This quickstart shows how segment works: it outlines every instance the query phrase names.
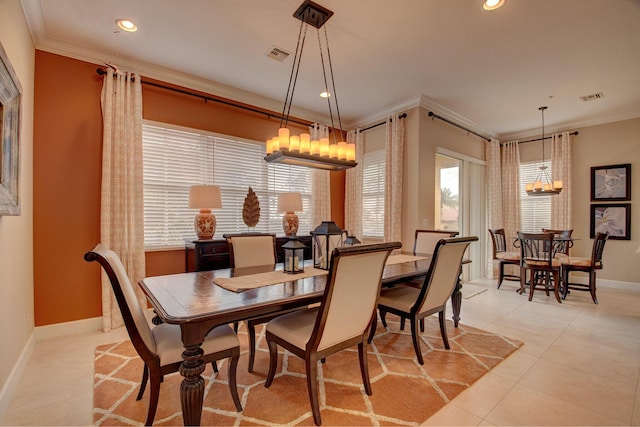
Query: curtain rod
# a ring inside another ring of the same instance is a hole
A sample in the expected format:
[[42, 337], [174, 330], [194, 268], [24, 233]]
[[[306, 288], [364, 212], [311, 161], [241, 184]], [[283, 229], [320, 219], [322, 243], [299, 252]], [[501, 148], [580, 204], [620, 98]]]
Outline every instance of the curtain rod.
[[461, 129], [466, 131], [467, 132], [475, 135], [487, 141], [490, 141], [491, 139], [484, 136], [476, 132], [466, 128], [446, 118], [440, 116], [430, 111], [428, 113], [429, 118], [430, 117], [434, 117], [441, 120], [446, 122]]
[[[518, 144], [531, 142], [540, 141], [544, 138], [535, 138], [537, 139], [533, 139], [522, 141], [518, 141]], [[580, 133], [577, 131], [573, 131], [575, 132], [570, 133], [570, 135], [577, 135]], [[543, 139], [549, 139], [553, 137], [551, 136], [548, 136]]]
[[[206, 102], [211, 101], [242, 109], [246, 110], [277, 119], [282, 119], [281, 115], [273, 113], [230, 101], [212, 97], [181, 89], [176, 88], [144, 80], [141, 77], [141, 84], [152, 86], [172, 91], [182, 94], [197, 97], [202, 99]], [[295, 119], [289, 118], [289, 121], [302, 125], [307, 126], [311, 125], [314, 122], [305, 122]], [[101, 76], [106, 74], [105, 69], [97, 68], [96, 73]]]
[[[361, 132], [369, 130], [387, 123], [384, 121], [367, 127], [359, 130], [359, 132]], [[407, 115], [405, 112], [398, 116], [400, 117], [398, 118], [403, 119], [407, 117]]]

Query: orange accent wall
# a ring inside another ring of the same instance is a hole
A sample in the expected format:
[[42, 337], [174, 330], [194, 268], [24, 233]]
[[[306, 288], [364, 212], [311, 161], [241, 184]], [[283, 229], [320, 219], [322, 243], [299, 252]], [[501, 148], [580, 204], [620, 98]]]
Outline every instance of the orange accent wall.
[[[102, 78], [96, 74], [97, 65], [41, 51], [36, 51], [35, 76], [34, 139], [34, 277], [35, 325], [39, 326], [101, 316], [100, 268], [94, 263], [86, 263], [83, 259], [84, 253], [100, 241], [100, 200], [102, 129], [100, 102]], [[223, 134], [256, 140], [265, 140], [277, 132], [279, 121], [260, 114], [143, 84], [143, 115], [145, 119], [202, 129]], [[146, 253], [147, 276], [184, 272], [184, 251], [164, 251]], [[331, 172], [332, 218], [341, 227], [344, 223], [344, 172]]]

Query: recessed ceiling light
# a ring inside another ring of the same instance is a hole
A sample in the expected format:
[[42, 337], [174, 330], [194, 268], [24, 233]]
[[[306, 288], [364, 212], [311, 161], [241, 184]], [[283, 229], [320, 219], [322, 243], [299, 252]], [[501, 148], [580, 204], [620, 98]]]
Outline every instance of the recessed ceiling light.
[[127, 19], [122, 18], [118, 18], [115, 22], [118, 28], [124, 31], [131, 32], [136, 32], [137, 30], [137, 26], [131, 21]]
[[485, 0], [483, 7], [484, 10], [493, 10], [497, 9], [502, 6], [505, 2], [507, 0]]
[[320, 97], [324, 98], [328, 98], [332, 95], [329, 92], [325, 91], [320, 94]]

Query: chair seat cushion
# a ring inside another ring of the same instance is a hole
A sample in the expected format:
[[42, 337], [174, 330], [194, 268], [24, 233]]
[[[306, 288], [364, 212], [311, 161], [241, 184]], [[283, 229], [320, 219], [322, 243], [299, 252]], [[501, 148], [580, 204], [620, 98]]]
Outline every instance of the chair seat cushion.
[[[181, 337], [181, 331], [179, 326], [170, 324], [163, 323], [152, 328], [151, 331], [157, 347], [157, 353], [160, 359], [161, 366], [163, 366], [182, 361], [182, 355], [184, 348]], [[205, 355], [234, 348], [239, 346], [239, 341], [235, 333], [229, 325], [222, 325], [212, 329], [206, 337], [202, 347]]]
[[[535, 260], [529, 259], [524, 263], [530, 266], [535, 267], [537, 266], [541, 267], [545, 267], [549, 265], [549, 262], [546, 260]], [[561, 261], [557, 259], [552, 259], [551, 265], [554, 269], [561, 266]]]
[[268, 322], [266, 326], [267, 331], [300, 349], [304, 350], [312, 334], [319, 309], [317, 307], [308, 309], [295, 311], [275, 318]]
[[512, 252], [509, 251], [505, 252], [497, 252], [496, 254], [496, 258], [500, 260], [507, 261], [519, 261], [521, 256], [519, 252]]
[[[563, 265], [579, 266], [582, 267], [591, 267], [592, 265], [591, 258], [579, 257], [567, 257], [560, 260]], [[600, 263], [596, 263], [595, 268], [598, 268], [600, 265]]]
[[413, 287], [405, 286], [399, 286], [392, 288], [386, 288], [382, 289], [378, 301], [378, 305], [380, 305], [407, 312], [409, 312], [411, 308], [416, 302], [420, 290]]

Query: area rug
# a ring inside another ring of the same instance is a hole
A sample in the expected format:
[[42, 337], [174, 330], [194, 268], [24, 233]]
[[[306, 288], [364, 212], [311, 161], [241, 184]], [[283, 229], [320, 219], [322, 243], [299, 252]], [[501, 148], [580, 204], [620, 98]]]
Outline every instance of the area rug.
[[[388, 314], [388, 330], [379, 323], [375, 339], [369, 347], [368, 359], [373, 395], [367, 396], [362, 385], [356, 348], [333, 355], [319, 368], [321, 417], [324, 425], [419, 425], [520, 347], [522, 342], [464, 325], [454, 328], [452, 322], [446, 322], [451, 349], [444, 350], [436, 316], [427, 319], [421, 343], [425, 365], [419, 365], [415, 356], [409, 331], [399, 331], [398, 319]], [[205, 381], [205, 394], [201, 425], [313, 425], [305, 378], [303, 361], [287, 352], [280, 353], [278, 373], [269, 389], [264, 387], [269, 358], [266, 344], [260, 327], [254, 373], [247, 373], [247, 336], [242, 324], [239, 333], [242, 353], [238, 367], [238, 389], [243, 407], [243, 412], [236, 412], [228, 389], [226, 361], [218, 361], [219, 373], [215, 374], [209, 364], [203, 374]], [[129, 340], [97, 347], [95, 353], [94, 424], [107, 426], [142, 425], [146, 417], [149, 393], [148, 388], [142, 400], [136, 402], [143, 366]], [[164, 378], [154, 425], [183, 425], [178, 387], [183, 377], [176, 373]]]

